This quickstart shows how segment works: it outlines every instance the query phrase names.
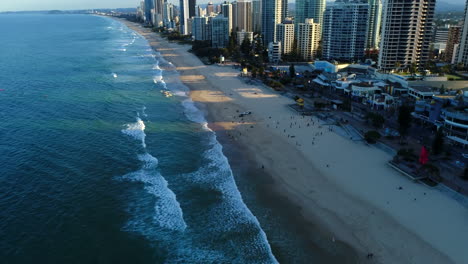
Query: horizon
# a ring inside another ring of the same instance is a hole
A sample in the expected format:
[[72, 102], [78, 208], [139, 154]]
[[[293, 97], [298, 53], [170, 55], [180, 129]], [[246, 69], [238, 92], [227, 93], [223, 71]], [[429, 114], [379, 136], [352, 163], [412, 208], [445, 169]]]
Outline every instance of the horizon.
[[[73, 2], [74, 3], [68, 2], [64, 3], [63, 1], [55, 0], [46, 0], [39, 3], [35, 0], [24, 0], [18, 3], [16, 0], [3, 0], [0, 6], [0, 13], [7, 12], [29, 12], [40, 11], [61, 10], [65, 11], [78, 10], [101, 9], [133, 8], [138, 7], [139, 0], [102, 0], [98, 3], [94, 0], [80, 0], [79, 3]], [[464, 5], [466, 1], [458, 0], [446, 0], [442, 1], [436, 1], [436, 4], [441, 3], [455, 5]], [[196, 1], [200, 4], [206, 4], [211, 0]], [[167, 1], [177, 5], [178, 1], [176, 0], [171, 0]], [[224, 1], [212, 1], [215, 3], [221, 3]], [[295, 3], [295, 1], [291, 1], [288, 3]], [[335, 2], [333, 1], [327, 1], [328, 2]]]

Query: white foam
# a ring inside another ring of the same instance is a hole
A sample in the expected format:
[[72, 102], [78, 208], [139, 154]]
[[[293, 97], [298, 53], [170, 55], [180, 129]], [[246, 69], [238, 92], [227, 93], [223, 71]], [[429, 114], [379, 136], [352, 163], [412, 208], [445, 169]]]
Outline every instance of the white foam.
[[160, 173], [155, 170], [142, 169], [138, 171], [124, 175], [121, 179], [133, 182], [140, 182], [144, 184], [144, 189], [150, 194], [157, 198], [154, 204], [154, 212], [151, 213], [151, 221], [148, 223], [145, 218], [137, 214], [127, 223], [124, 229], [140, 233], [146, 236], [152, 235], [152, 230], [155, 226], [171, 230], [180, 231], [184, 231], [187, 226], [184, 220], [182, 210], [174, 192], [168, 187], [168, 183]]
[[116, 73], [112, 73], [113, 78], [117, 78], [118, 76]]
[[126, 128], [122, 130], [122, 134], [123, 133], [136, 139], [141, 141], [143, 147], [146, 148], [146, 145], [145, 140], [146, 134], [144, 132], [145, 128], [145, 124], [138, 116], [137, 121], [138, 122], [127, 124], [126, 123]]
[[207, 123], [203, 113], [196, 107], [193, 101], [189, 98], [186, 98], [182, 103], [185, 109], [184, 112], [186, 116], [190, 121], [202, 124], [202, 125]]
[[157, 158], [153, 156], [148, 153], [146, 153], [138, 155], [138, 159], [143, 162], [144, 162], [143, 168], [148, 169], [156, 168], [157, 167], [159, 162]]
[[145, 118], [146, 117], [148, 116], [145, 111], [146, 110], [146, 106], [143, 106], [142, 109], [142, 114]]

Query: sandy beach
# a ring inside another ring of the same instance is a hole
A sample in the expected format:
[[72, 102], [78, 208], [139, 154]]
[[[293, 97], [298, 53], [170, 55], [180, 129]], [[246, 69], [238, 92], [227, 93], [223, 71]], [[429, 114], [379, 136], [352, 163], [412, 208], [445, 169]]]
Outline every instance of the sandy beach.
[[[251, 165], [263, 171], [273, 179], [271, 186], [275, 192], [289, 200], [306, 221], [320, 227], [323, 237], [329, 237], [321, 242], [327, 247], [336, 244], [349, 245], [358, 253], [358, 263], [468, 263], [468, 208], [437, 190], [412, 182], [391, 168], [386, 163], [393, 157], [379, 149], [346, 139], [333, 131], [333, 127], [323, 123], [315, 117], [302, 117], [287, 107], [294, 101], [264, 86], [247, 84], [238, 76], [239, 71], [229, 66], [205, 65], [194, 55], [188, 52], [189, 46], [170, 43], [138, 24], [122, 20], [128, 26], [146, 38], [154, 49], [175, 66], [183, 83], [190, 88], [192, 100], [199, 103], [201, 108], [206, 112], [210, 128], [225, 135], [225, 141], [237, 146]], [[240, 118], [239, 113], [251, 110], [251, 115]], [[374, 254], [371, 260], [365, 256], [370, 253]], [[164, 80], [168, 83], [177, 80]]]

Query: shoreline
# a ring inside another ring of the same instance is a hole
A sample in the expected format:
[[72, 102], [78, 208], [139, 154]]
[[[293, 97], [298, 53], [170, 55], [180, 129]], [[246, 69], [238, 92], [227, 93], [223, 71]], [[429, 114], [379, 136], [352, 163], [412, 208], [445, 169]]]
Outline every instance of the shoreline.
[[[262, 186], [272, 192], [266, 196], [286, 201], [282, 206], [294, 208], [280, 209], [289, 214], [294, 211], [292, 218], [299, 218], [292, 223], [306, 226], [301, 228], [310, 239], [322, 248], [335, 249], [334, 253], [343, 252], [347, 256], [355, 257], [355, 263], [453, 263], [463, 263], [468, 257], [460, 248], [468, 239], [468, 229], [462, 227], [463, 217], [468, 216], [466, 210], [460, 211], [456, 204], [451, 204], [429, 189], [425, 189], [398, 176], [396, 172], [382, 165], [383, 160], [387, 161], [388, 155], [379, 150], [347, 141], [336, 134], [319, 127], [318, 120], [305, 120], [283, 106], [290, 100], [266, 89], [246, 84], [237, 77], [237, 71], [225, 66], [206, 66], [194, 55], [186, 51], [187, 46], [168, 42], [146, 28], [125, 20], [119, 20], [148, 40], [152, 48], [173, 64], [179, 73], [181, 81], [191, 90], [190, 96], [206, 113], [210, 128], [217, 134], [230, 163], [238, 157], [248, 163], [246, 177], [253, 177], [261, 171], [270, 182]], [[442, 209], [439, 213], [428, 210], [418, 209], [417, 205], [407, 205], [413, 197], [419, 201], [426, 199], [421, 206], [434, 205], [433, 210]], [[252, 110], [253, 115], [245, 117], [244, 121], [239, 120], [237, 111], [241, 112]], [[456, 220], [453, 224], [440, 215], [441, 211]], [[283, 128], [294, 135], [294, 139], [285, 137]], [[305, 124], [318, 122], [306, 132]], [[362, 162], [369, 162], [365, 170], [358, 164]], [[405, 192], [395, 190], [399, 185], [404, 185]], [[375, 254], [373, 259], [364, 258], [369, 253]], [[442, 231], [434, 230], [438, 222]], [[362, 159], [353, 161], [353, 155]], [[452, 241], [453, 245], [444, 245], [448, 241]], [[310, 137], [318, 138], [311, 143]], [[390, 185], [386, 191], [384, 184]], [[225, 151], [231, 147], [234, 151]], [[322, 233], [317, 237], [317, 231]], [[427, 235], [425, 231], [433, 232]]]

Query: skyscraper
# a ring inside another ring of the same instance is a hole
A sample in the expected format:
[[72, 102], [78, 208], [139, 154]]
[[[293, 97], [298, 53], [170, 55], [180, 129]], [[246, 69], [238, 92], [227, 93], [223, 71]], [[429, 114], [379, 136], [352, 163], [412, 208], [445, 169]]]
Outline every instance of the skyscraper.
[[451, 63], [455, 62], [454, 61], [454, 57], [455, 45], [459, 44], [460, 40], [461, 31], [461, 27], [457, 26], [451, 26], [449, 29], [447, 42], [446, 43], [446, 47], [444, 57], [444, 61]]
[[262, 9], [261, 0], [253, 0], [252, 3], [252, 23], [253, 31], [256, 32], [261, 32], [262, 29], [261, 26], [262, 17], [261, 12]]
[[298, 23], [298, 36], [297, 34], [298, 41], [298, 50], [300, 55], [304, 60], [311, 61], [314, 59], [317, 53], [319, 45], [321, 28], [321, 24], [315, 23], [313, 19], [305, 19], [305, 23]]
[[145, 18], [147, 23], [152, 23], [152, 15], [151, 11], [154, 7], [154, 0], [145, 0]]
[[226, 18], [227, 18], [228, 22], [229, 33], [232, 31], [233, 27], [233, 12], [231, 3], [230, 3], [226, 1], [221, 5], [222, 11], [222, 16]]
[[382, 5], [381, 0], [369, 0], [368, 3], [369, 4], [368, 25], [367, 36], [366, 49], [378, 49], [379, 45], [380, 37], [381, 17], [382, 13]]
[[276, 25], [275, 40], [275, 42], [281, 42], [281, 53], [283, 54], [287, 54], [292, 52], [294, 47], [294, 25], [293, 21], [289, 20], [286, 20], [282, 22], [284, 23], [278, 24]]
[[414, 62], [419, 68], [429, 59], [429, 51], [432, 33], [432, 27], [435, 5], [435, 0], [386, 0], [383, 7], [382, 22], [382, 34], [381, 38], [378, 65], [381, 70], [387, 71], [399, 68], [407, 68]]
[[207, 33], [207, 28], [206, 26], [208, 22], [208, 18], [203, 16], [201, 17], [195, 17], [193, 18], [192, 31], [192, 35], [194, 40], [198, 40], [203, 41], [211, 39], [211, 36], [208, 36]]
[[306, 19], [310, 18], [314, 19], [314, 22], [322, 25], [323, 21], [323, 14], [325, 10], [326, 4], [326, 0], [296, 0], [295, 22], [296, 32], [297, 32], [299, 23], [304, 23]]
[[228, 18], [225, 17], [221, 15], [218, 16], [211, 19], [211, 33], [212, 47], [218, 48], [222, 48], [226, 46], [228, 42], [229, 38], [229, 31]]
[[180, 0], [180, 15], [179, 13], [180, 21], [179, 19], [180, 30], [181, 34], [186, 35], [188, 35], [190, 32], [188, 30], [189, 8], [188, 10], [189, 0]]
[[153, 24], [155, 27], [159, 27], [163, 26], [163, 20], [164, 8], [164, 4], [163, 0], [154, 0], [154, 19]]
[[366, 45], [368, 24], [368, 17], [369, 5], [366, 0], [353, 0], [349, 1], [345, 0], [337, 0], [336, 2], [331, 4], [326, 7], [322, 28], [322, 40], [323, 58], [330, 60], [331, 59], [346, 61], [351, 61], [363, 57]]
[[238, 32], [243, 30], [247, 32], [251, 32], [252, 30], [252, 3], [251, 1], [243, 0], [239, 0], [237, 3], [235, 10], [232, 11], [236, 13], [236, 18], [235, 23], [232, 28], [238, 28]]
[[281, 16], [283, 15], [282, 10], [282, 0], [262, 0], [262, 32], [264, 44], [267, 45], [274, 40], [274, 34], [276, 26], [282, 22]]
[[206, 12], [207, 16], [211, 16], [211, 14], [215, 12], [213, 3], [211, 1], [209, 2], [208, 3], [206, 8]]
[[456, 63], [463, 63], [464, 66], [468, 66], [468, 0], [465, 6], [465, 10], [464, 21], [461, 33], [460, 39], [460, 43], [458, 47], [456, 58]]
[[164, 4], [164, 8], [163, 15], [164, 26], [169, 28], [173, 28], [174, 26], [173, 19], [174, 21], [174, 7], [172, 3], [165, 2]]
[[188, 10], [189, 14], [188, 18], [191, 18], [195, 16], [196, 14], [196, 0], [188, 0]]

